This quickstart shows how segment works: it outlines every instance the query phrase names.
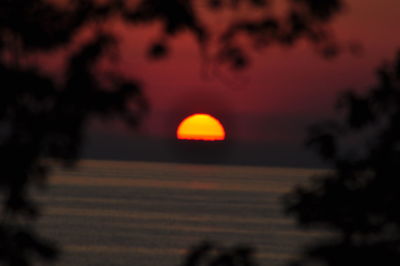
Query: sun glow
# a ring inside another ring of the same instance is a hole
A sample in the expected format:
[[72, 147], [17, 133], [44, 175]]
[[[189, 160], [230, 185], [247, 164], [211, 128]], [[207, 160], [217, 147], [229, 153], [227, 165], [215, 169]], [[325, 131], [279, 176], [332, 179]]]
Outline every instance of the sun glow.
[[177, 131], [177, 138], [183, 140], [201, 140], [208, 141], [225, 140], [225, 132], [224, 128], [220, 122], [220, 121], [210, 115], [206, 114], [193, 114], [182, 121], [179, 125]]

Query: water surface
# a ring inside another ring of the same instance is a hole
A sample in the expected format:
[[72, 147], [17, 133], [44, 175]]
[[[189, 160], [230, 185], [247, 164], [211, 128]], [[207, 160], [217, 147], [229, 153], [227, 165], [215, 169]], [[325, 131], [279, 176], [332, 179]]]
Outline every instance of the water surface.
[[57, 167], [50, 180], [50, 188], [38, 196], [39, 200], [43, 205], [44, 215], [40, 220], [40, 230], [44, 235], [57, 240], [63, 249], [63, 254], [57, 265], [135, 265], [140, 266], [179, 265], [190, 247], [204, 240], [211, 240], [228, 247], [237, 244], [251, 245], [256, 248], [256, 258], [260, 265], [284, 265], [299, 253], [303, 244], [319, 237], [318, 233], [300, 231], [292, 218], [284, 216], [281, 202], [282, 196], [296, 186], [322, 170], [236, 166], [202, 165], [84, 160], [74, 170], [63, 170]]

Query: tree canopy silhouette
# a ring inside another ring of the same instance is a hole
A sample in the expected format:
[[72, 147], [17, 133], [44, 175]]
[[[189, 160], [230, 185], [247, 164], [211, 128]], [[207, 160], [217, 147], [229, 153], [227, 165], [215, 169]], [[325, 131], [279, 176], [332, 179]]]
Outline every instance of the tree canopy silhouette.
[[254, 260], [253, 257], [254, 250], [246, 246], [238, 245], [229, 248], [220, 246], [215, 243], [207, 242], [203, 242], [192, 248], [191, 252], [187, 255], [182, 265], [183, 266], [199, 266], [203, 265], [218, 266], [255, 266], [257, 265]]
[[320, 243], [308, 249], [302, 258], [293, 265], [315, 265], [316, 260], [322, 265], [398, 265], [400, 261], [400, 195], [399, 191], [400, 185], [400, 84], [400, 50], [393, 62], [387, 63], [377, 71], [377, 84], [373, 86], [364, 94], [357, 94], [351, 91], [346, 92], [339, 98], [338, 107], [342, 114], [341, 119], [324, 122], [311, 128], [311, 137], [307, 143], [332, 165], [333, 170], [325, 176], [317, 178], [307, 186], [300, 186], [287, 197], [286, 206], [288, 212], [296, 217], [300, 225], [308, 228], [323, 227], [335, 232], [335, 237], [327, 243]]
[[[84, 131], [88, 121], [94, 117], [119, 117], [131, 126], [135, 126], [148, 107], [139, 83], [116, 74], [96, 73], [96, 65], [118, 45], [118, 38], [106, 26], [111, 20], [119, 20], [132, 25], [140, 26], [144, 24], [161, 23], [163, 27], [159, 38], [149, 49], [149, 56], [154, 59], [162, 58], [169, 54], [169, 40], [178, 34], [185, 32], [194, 36], [201, 47], [205, 58], [210, 61], [228, 65], [236, 69], [244, 68], [249, 61], [245, 46], [239, 41], [244, 37], [258, 49], [276, 45], [290, 46], [301, 40], [307, 40], [326, 57], [334, 56], [340, 48], [329, 30], [329, 22], [344, 8], [341, 0], [287, 0], [284, 15], [274, 11], [274, 4], [267, 0], [147, 0], [130, 1], [116, 0], [101, 1], [79, 0], [2, 0], [0, 5], [0, 186], [3, 195], [4, 207], [0, 229], [0, 261], [9, 265], [30, 265], [34, 257], [54, 259], [58, 252], [33, 230], [33, 220], [38, 214], [38, 209], [29, 197], [29, 189], [44, 183], [52, 164], [43, 159], [50, 158], [70, 166], [78, 159]], [[29, 60], [32, 55], [52, 53], [58, 49], [67, 51], [63, 82], [58, 82], [55, 77], [44, 74], [39, 63], [33, 63]], [[232, 14], [221, 27], [209, 26], [203, 11], [213, 14], [228, 12]], [[76, 43], [76, 36], [88, 28], [91, 32], [91, 37], [83, 42], [75, 49], [68, 49]], [[108, 82], [97, 80], [98, 75]]]

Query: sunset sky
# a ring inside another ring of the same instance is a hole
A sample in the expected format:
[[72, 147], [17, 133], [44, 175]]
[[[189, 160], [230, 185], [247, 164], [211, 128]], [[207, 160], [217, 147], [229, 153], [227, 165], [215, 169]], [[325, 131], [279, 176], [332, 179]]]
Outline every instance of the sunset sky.
[[[265, 164], [280, 164], [297, 165], [294, 153], [302, 150], [307, 126], [322, 119], [335, 117], [334, 104], [339, 92], [349, 88], [361, 91], [375, 83], [375, 70], [386, 60], [392, 59], [400, 45], [400, 34], [398, 34], [398, 17], [400, 13], [400, 2], [396, 0], [348, 0], [344, 11], [332, 22], [332, 29], [338, 41], [344, 48], [344, 52], [335, 58], [328, 60], [319, 55], [308, 43], [300, 42], [293, 47], [271, 46], [260, 52], [252, 51], [251, 65], [242, 71], [230, 71], [221, 66], [210, 67], [203, 59], [198, 45], [192, 36], [185, 34], [177, 35], [170, 43], [171, 50], [167, 58], [158, 61], [150, 60], [146, 55], [147, 48], [158, 38], [158, 26], [154, 25], [135, 28], [118, 24], [112, 25], [119, 33], [121, 38], [121, 46], [120, 63], [112, 67], [140, 81], [151, 106], [150, 111], [137, 132], [133, 133], [118, 125], [100, 125], [95, 122], [91, 131], [90, 154], [127, 159], [141, 159], [140, 155], [133, 155], [133, 150], [138, 150], [145, 160], [151, 158], [152, 150], [160, 149], [162, 140], [175, 138], [176, 130], [181, 120], [193, 113], [209, 113], [219, 118], [226, 129], [227, 139], [241, 145], [247, 145], [247, 159], [254, 156], [254, 162]], [[360, 43], [363, 51], [357, 55], [351, 54], [347, 48], [352, 43]], [[272, 153], [291, 154], [275, 162], [267, 161], [273, 157]], [[111, 143], [103, 144], [104, 139], [114, 139]], [[235, 159], [233, 163], [240, 163], [240, 156]], [[54, 62], [49, 65], [49, 69], [58, 69], [51, 66]], [[250, 147], [257, 147], [254, 153]], [[165, 156], [169, 156], [166, 149]], [[301, 157], [301, 152], [296, 154]]]

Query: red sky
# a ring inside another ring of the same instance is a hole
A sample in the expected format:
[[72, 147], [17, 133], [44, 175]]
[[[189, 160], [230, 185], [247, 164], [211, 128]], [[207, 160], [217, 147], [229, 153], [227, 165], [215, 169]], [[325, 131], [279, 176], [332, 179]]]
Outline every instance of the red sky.
[[150, 61], [146, 56], [146, 50], [158, 37], [157, 26], [136, 28], [115, 26], [121, 33], [121, 63], [112, 66], [127, 76], [137, 78], [143, 85], [143, 89], [149, 100], [152, 109], [141, 128], [141, 134], [154, 137], [173, 137], [180, 120], [194, 112], [209, 112], [220, 118], [227, 128], [227, 136], [239, 141], [299, 142], [304, 138], [306, 126], [322, 118], [327, 118], [335, 114], [333, 108], [337, 93], [349, 87], [361, 91], [374, 83], [374, 71], [384, 60], [393, 58], [396, 49], [400, 48], [400, 35], [398, 29], [398, 19], [400, 12], [400, 0], [347, 0], [346, 10], [333, 22], [332, 27], [339, 42], [345, 44], [358, 40], [362, 45], [364, 51], [362, 56], [354, 56], [347, 52], [331, 60], [326, 60], [316, 53], [311, 46], [303, 42], [292, 48], [270, 47], [259, 53], [253, 53], [251, 65], [242, 72], [232, 72], [222, 71], [223, 74], [215, 75], [208, 67], [209, 75], [204, 74], [204, 64], [197, 44], [190, 35], [181, 34], [171, 42], [171, 52], [168, 58], [158, 61]]
[[304, 126], [321, 118], [333, 115], [333, 105], [338, 92], [349, 87], [360, 90], [374, 83], [374, 71], [384, 60], [392, 58], [400, 44], [400, 34], [398, 34], [398, 17], [400, 13], [400, 2], [396, 0], [350, 0], [345, 11], [332, 25], [338, 40], [344, 44], [354, 41], [360, 41], [364, 51], [362, 57], [345, 53], [332, 60], [326, 60], [316, 53], [311, 46], [305, 43], [300, 43], [293, 48], [271, 47], [262, 52], [253, 54], [251, 64], [244, 72], [223, 72], [223, 75], [204, 75], [204, 62], [201, 57], [198, 46], [191, 36], [181, 35], [172, 42], [170, 56], [165, 60], [149, 62], [145, 55], [146, 48], [157, 38], [155, 27], [148, 27], [137, 30], [126, 29], [122, 46], [123, 55], [120, 69], [127, 75], [136, 77], [144, 83], [144, 90], [150, 101], [151, 112], [143, 127], [143, 134], [165, 137], [173, 135], [179, 119], [192, 112], [212, 112], [217, 115], [221, 114], [222, 120], [226, 119], [227, 127], [231, 127], [231, 136], [241, 140], [268, 140], [297, 139], [303, 136]]

